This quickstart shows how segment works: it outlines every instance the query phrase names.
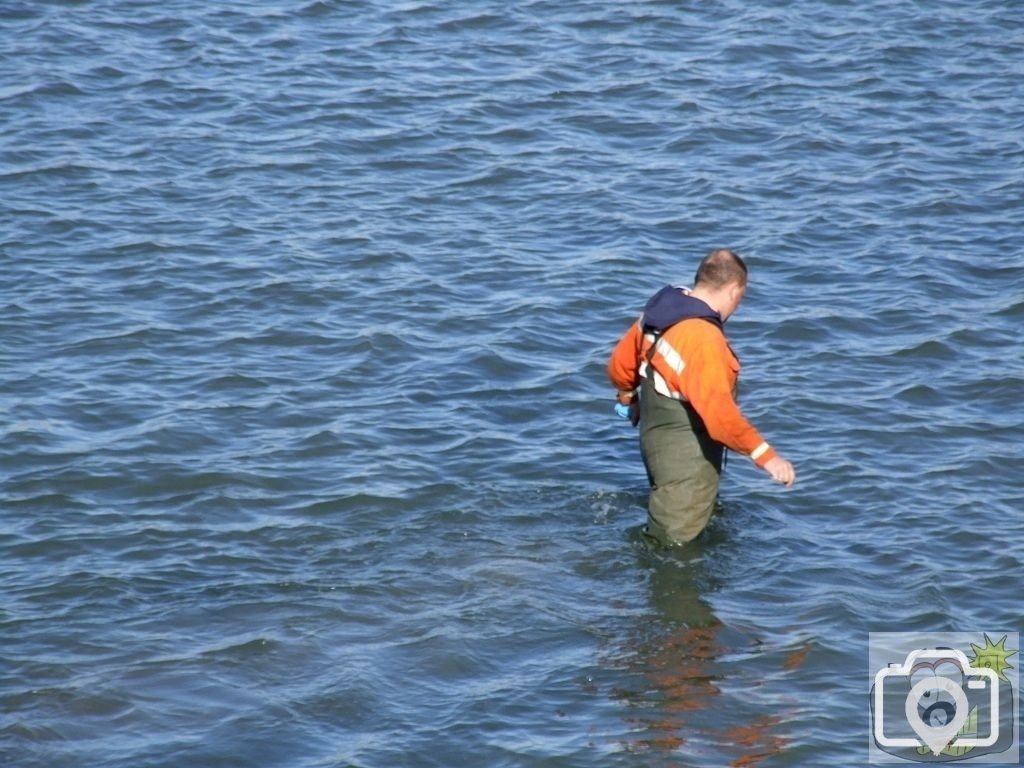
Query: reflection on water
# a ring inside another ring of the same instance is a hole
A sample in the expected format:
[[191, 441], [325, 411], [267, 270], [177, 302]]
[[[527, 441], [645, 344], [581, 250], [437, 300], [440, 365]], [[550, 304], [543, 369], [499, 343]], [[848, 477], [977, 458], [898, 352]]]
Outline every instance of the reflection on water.
[[[723, 663], [729, 658], [749, 654], [756, 641], [744, 633], [728, 628], [715, 614], [709, 601], [720, 585], [713, 568], [707, 567], [720, 549], [714, 533], [681, 548], [652, 550], [638, 543], [637, 551], [641, 569], [647, 571], [649, 606], [621, 647], [612, 652], [632, 674], [630, 685], [617, 688], [611, 695], [627, 706], [631, 739], [622, 747], [631, 752], [665, 752], [667, 766], [710, 765], [752, 766], [785, 751], [789, 742], [784, 733], [784, 712], [752, 710], [744, 691], [760, 682], [742, 678], [734, 664]], [[789, 655], [783, 663], [784, 670], [800, 666], [806, 653], [806, 647]]]

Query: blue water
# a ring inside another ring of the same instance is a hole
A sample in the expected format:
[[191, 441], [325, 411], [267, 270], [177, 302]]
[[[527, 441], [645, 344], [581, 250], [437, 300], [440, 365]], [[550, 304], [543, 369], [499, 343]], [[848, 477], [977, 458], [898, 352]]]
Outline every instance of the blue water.
[[[1024, 262], [1024, 13], [1016, 2], [482, 2], [80, 2], [5, 2], [0, 24], [0, 760], [10, 766], [568, 767], [865, 765], [867, 761], [868, 631], [1021, 630]], [[743, 362], [742, 403], [750, 418], [797, 467], [798, 483], [787, 491], [735, 455], [722, 482], [722, 510], [701, 540], [677, 553], [647, 551], [638, 538], [647, 491], [633, 431], [613, 416], [604, 366], [613, 343], [665, 281], [689, 282], [699, 257], [713, 246], [734, 247], [749, 260], [752, 286], [728, 333]]]

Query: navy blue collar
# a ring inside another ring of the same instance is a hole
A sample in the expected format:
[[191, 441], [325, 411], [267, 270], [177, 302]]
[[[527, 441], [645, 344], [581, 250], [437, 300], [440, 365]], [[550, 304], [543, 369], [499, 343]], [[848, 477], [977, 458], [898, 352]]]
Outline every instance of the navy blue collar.
[[720, 314], [703, 301], [683, 292], [680, 288], [670, 285], [666, 285], [650, 298], [644, 308], [641, 322], [645, 332], [663, 333], [667, 329], [684, 320], [694, 318], [704, 319], [722, 329], [723, 321]]

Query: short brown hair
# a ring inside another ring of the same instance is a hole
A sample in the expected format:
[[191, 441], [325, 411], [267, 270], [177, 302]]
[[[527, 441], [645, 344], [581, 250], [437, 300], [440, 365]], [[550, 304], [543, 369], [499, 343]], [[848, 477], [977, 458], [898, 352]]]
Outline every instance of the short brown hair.
[[720, 289], [731, 283], [736, 282], [742, 287], [746, 287], [748, 271], [744, 260], [736, 253], [727, 249], [713, 249], [702, 260], [696, 272], [694, 286], [703, 284], [715, 289]]

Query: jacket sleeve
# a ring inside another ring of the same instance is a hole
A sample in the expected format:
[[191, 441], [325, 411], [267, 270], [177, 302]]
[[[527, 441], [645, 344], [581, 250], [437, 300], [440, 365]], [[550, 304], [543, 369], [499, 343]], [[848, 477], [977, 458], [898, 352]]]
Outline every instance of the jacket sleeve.
[[737, 453], [750, 456], [757, 466], [762, 467], [777, 454], [743, 415], [733, 396], [733, 388], [740, 368], [723, 337], [716, 329], [708, 327], [702, 335], [702, 341], [691, 349], [683, 375], [683, 390], [687, 399], [701, 417], [711, 437]]
[[621, 338], [614, 349], [608, 364], [607, 370], [610, 381], [620, 391], [631, 391], [640, 385], [639, 369], [642, 335], [639, 322], [635, 322]]

